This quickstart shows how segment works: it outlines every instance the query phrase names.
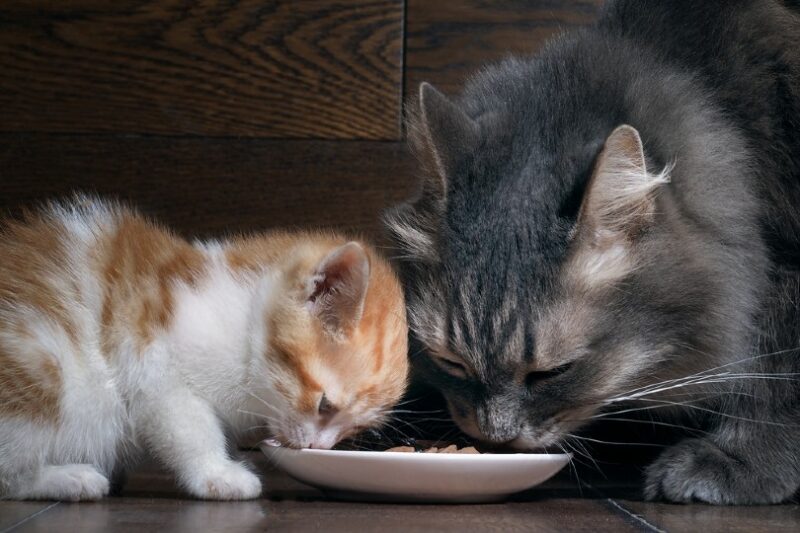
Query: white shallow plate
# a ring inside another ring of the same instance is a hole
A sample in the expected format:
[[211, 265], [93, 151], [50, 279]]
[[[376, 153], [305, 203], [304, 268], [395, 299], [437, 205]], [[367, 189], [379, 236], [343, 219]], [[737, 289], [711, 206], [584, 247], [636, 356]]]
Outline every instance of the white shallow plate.
[[567, 464], [570, 457], [566, 454], [452, 454], [291, 449], [278, 446], [270, 441], [264, 441], [259, 446], [271, 462], [299, 481], [322, 489], [331, 495], [348, 499], [447, 502], [479, 502], [498, 501], [513, 493], [528, 489], [550, 478]]

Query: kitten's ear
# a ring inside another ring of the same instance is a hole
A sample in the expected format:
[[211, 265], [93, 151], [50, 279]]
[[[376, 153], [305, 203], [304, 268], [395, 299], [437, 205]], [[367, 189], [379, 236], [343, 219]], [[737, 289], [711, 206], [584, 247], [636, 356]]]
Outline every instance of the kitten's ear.
[[413, 142], [418, 150], [419, 156], [431, 175], [428, 179], [433, 180], [432, 189], [426, 192], [438, 193], [444, 199], [447, 181], [456, 170], [460, 162], [475, 149], [478, 139], [478, 125], [463, 111], [429, 83], [423, 81], [419, 90], [419, 111], [418, 124], [415, 124], [410, 133]]
[[361, 318], [370, 276], [370, 263], [364, 250], [357, 242], [350, 242], [329, 253], [318, 265], [309, 283], [309, 293], [307, 301], [311, 310], [321, 321], [325, 329], [335, 335], [348, 335], [358, 324]]
[[632, 238], [651, 223], [655, 214], [655, 194], [660, 186], [669, 181], [668, 168], [658, 174], [648, 173], [642, 142], [638, 130], [628, 125], [624, 125], [615, 129], [608, 137], [596, 163], [586, 191], [579, 215], [579, 225], [591, 232], [595, 239], [609, 239]]

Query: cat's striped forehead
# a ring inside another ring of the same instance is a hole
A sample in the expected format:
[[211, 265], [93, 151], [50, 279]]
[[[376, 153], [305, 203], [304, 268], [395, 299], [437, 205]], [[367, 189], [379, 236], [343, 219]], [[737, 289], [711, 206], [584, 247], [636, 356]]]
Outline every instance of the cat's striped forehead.
[[466, 276], [457, 281], [441, 276], [420, 279], [410, 291], [408, 298], [410, 327], [429, 350], [436, 352], [447, 352], [462, 359], [479, 375], [486, 380], [491, 380], [496, 372], [502, 372], [505, 367], [512, 368], [531, 359], [534, 352], [533, 326], [535, 322], [529, 296], [525, 291], [518, 291], [516, 285], [510, 283], [501, 290], [476, 290], [477, 285], [474, 278]]

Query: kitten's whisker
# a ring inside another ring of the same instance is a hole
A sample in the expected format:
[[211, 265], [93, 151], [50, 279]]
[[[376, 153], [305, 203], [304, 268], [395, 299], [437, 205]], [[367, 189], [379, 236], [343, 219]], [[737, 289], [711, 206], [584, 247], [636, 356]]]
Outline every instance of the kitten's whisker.
[[390, 414], [386, 416], [389, 416], [394, 420], [406, 422], [420, 423], [427, 422], [452, 422], [452, 418], [436, 418], [434, 417], [416, 418], [408, 420]]
[[401, 438], [403, 438], [409, 440], [413, 439], [413, 437], [412, 437], [403, 431], [399, 428], [395, 426], [389, 425], [387, 423], [387, 427], [388, 427], [393, 431], [400, 434]]
[[402, 423], [412, 431], [417, 433], [421, 433], [420, 428], [416, 427], [414, 424], [404, 420], [398, 419], [393, 419], [389, 418], [391, 419], [387, 419], [387, 426], [396, 431], [400, 430], [393, 425], [393, 423]]
[[264, 429], [271, 430], [272, 428], [267, 425], [258, 425], [254, 426], [251, 426], [247, 428], [246, 428], [245, 432], [249, 432], [253, 430], [260, 429]]
[[446, 409], [430, 410], [419, 410], [421, 411], [413, 410], [403, 410], [393, 409], [387, 412], [392, 413], [416, 414], [439, 413], [446, 413]]
[[248, 389], [242, 386], [239, 386], [240, 390], [244, 392], [268, 408], [275, 412], [279, 412], [277, 408], [270, 404], [265, 400], [252, 392]]
[[268, 422], [279, 423], [280, 421], [279, 419], [262, 413], [257, 413], [250, 411], [242, 409], [236, 410], [241, 413], [253, 416], [267, 421]]

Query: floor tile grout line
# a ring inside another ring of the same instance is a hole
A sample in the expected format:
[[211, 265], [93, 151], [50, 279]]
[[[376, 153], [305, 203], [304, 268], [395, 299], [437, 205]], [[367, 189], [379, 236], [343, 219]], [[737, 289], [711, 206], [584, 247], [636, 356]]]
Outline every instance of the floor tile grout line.
[[622, 512], [626, 518], [645, 527], [646, 530], [661, 533], [667, 533], [667, 531], [659, 528], [649, 522], [643, 517], [629, 510], [612, 498], [608, 497], [596, 487], [584, 481], [580, 480], [578, 482], [579, 486], [583, 485], [584, 486], [602, 498], [615, 509]]
[[16, 523], [0, 531], [0, 533], [7, 533], [16, 529], [32, 519], [48, 511], [62, 502], [57, 502], [52, 503], [48, 506], [30, 515]]
[[614, 507], [635, 521], [643, 525], [648, 531], [652, 531], [660, 533], [667, 533], [667, 531], [652, 524], [643, 517], [631, 511], [610, 497], [605, 500]]

